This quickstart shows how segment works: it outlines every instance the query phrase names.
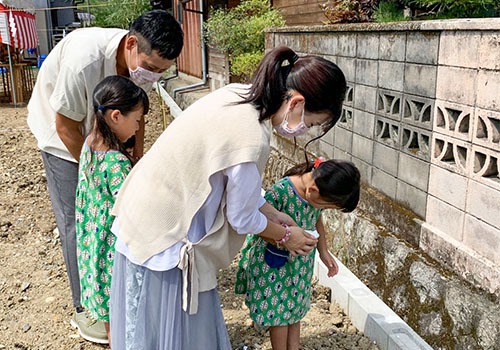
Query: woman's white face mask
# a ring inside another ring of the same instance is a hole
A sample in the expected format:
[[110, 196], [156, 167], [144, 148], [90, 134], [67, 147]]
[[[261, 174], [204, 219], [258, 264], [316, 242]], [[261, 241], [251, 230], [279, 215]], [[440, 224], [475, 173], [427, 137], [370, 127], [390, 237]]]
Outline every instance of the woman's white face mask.
[[300, 136], [306, 133], [310, 129], [305, 123], [304, 119], [305, 107], [303, 108], [301, 116], [301, 120], [298, 125], [293, 128], [289, 128], [288, 121], [289, 115], [291, 111], [289, 109], [283, 117], [282, 122], [274, 127], [277, 133], [285, 137], [293, 137]]

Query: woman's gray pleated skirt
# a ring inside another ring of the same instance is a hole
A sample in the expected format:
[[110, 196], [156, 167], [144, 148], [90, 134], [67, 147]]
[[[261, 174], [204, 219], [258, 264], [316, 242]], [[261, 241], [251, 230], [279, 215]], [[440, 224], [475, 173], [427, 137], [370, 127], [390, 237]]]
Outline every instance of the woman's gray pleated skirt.
[[190, 315], [182, 310], [182, 273], [180, 269], [176, 268], [166, 271], [153, 271], [141, 266], [133, 264], [123, 255], [116, 252], [113, 270], [110, 311], [111, 341], [113, 350], [198, 350], [202, 349], [219, 350], [230, 350], [231, 347], [221, 308], [217, 289], [199, 293], [198, 314]]

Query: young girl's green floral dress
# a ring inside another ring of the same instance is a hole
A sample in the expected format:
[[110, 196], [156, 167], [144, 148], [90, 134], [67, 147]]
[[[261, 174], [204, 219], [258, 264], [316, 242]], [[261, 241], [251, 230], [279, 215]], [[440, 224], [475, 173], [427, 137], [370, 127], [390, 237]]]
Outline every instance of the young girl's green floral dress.
[[113, 220], [110, 213], [119, 189], [130, 171], [132, 166], [128, 158], [118, 151], [98, 152], [91, 151], [85, 142], [82, 152], [79, 165], [79, 176], [76, 195], [76, 219], [77, 253], [80, 279], [82, 306], [89, 311], [94, 320], [101, 320], [109, 322], [109, 303], [112, 269], [115, 251], [115, 237], [110, 230]]
[[[248, 235], [244, 246], [241, 252], [242, 256], [239, 262], [235, 291], [239, 294], [245, 294], [245, 302], [249, 309], [252, 320], [257, 324], [264, 327], [289, 325], [300, 321], [306, 314], [310, 308], [311, 286], [315, 253], [316, 249], [306, 256], [290, 257], [288, 262], [280, 268], [273, 268], [268, 265], [264, 258], [267, 242], [256, 235]], [[277, 182], [265, 195], [266, 200], [277, 209], [290, 215], [301, 228], [309, 230], [315, 230], [318, 219], [321, 213], [321, 209], [316, 209], [308, 204], [303, 198], [299, 196], [288, 177]]]

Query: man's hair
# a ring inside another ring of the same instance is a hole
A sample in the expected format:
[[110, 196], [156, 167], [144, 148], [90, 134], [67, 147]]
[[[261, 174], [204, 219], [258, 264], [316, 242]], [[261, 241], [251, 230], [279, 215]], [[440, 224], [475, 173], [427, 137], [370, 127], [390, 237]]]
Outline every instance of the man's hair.
[[154, 49], [157, 51], [160, 57], [172, 60], [179, 56], [183, 46], [183, 33], [180, 24], [176, 21], [174, 17], [165, 11], [161, 10], [155, 10], [144, 13], [135, 20], [130, 28], [129, 35], [135, 35], [138, 39], [138, 51], [150, 55]]

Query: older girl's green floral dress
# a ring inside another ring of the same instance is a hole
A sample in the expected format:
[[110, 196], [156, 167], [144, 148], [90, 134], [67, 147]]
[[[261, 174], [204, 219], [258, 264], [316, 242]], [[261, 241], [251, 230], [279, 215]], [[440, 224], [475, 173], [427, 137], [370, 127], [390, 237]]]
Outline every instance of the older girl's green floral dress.
[[118, 151], [99, 152], [91, 151], [86, 142], [81, 153], [79, 168], [79, 176], [76, 194], [76, 218], [77, 252], [81, 291], [81, 303], [90, 313], [94, 319], [109, 322], [109, 301], [111, 285], [111, 278], [115, 252], [115, 237], [111, 231], [113, 218], [110, 213], [118, 192], [126, 176], [130, 171], [132, 166], [128, 158]]
[[[256, 235], [248, 235], [241, 253], [242, 257], [239, 262], [235, 290], [237, 294], [245, 294], [245, 302], [249, 309], [250, 316], [255, 323], [264, 327], [290, 325], [300, 321], [306, 314], [310, 308], [311, 288], [315, 249], [307, 256], [290, 257], [288, 262], [280, 268], [273, 268], [268, 265], [264, 258], [267, 242]], [[314, 231], [321, 211], [309, 205], [303, 198], [299, 196], [290, 180], [286, 177], [277, 182], [265, 195], [266, 200], [277, 209], [290, 215], [301, 228]]]

